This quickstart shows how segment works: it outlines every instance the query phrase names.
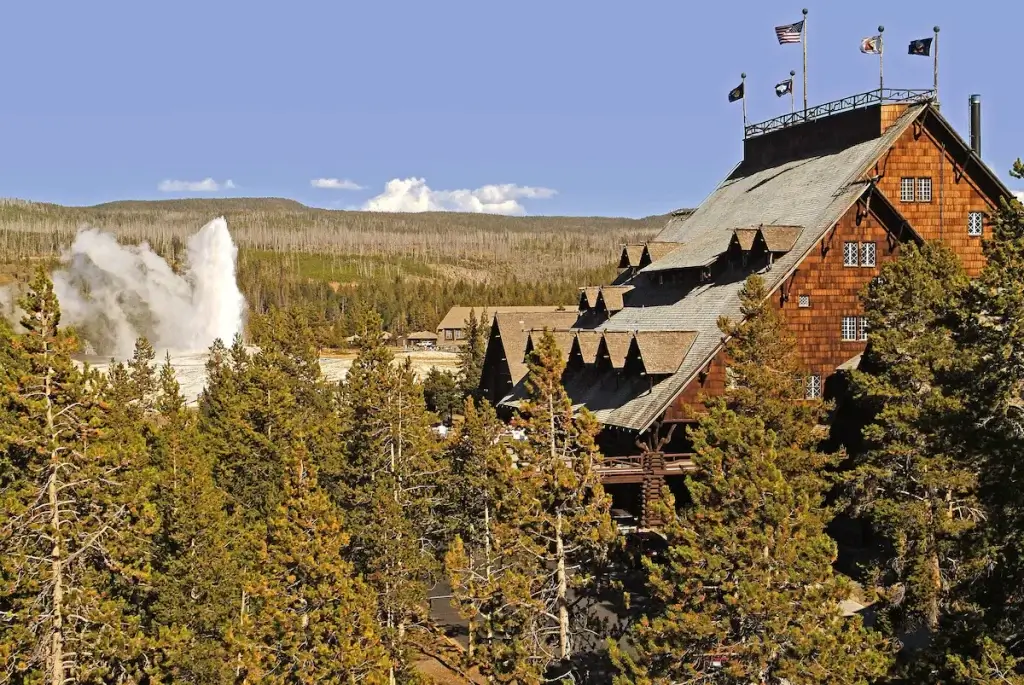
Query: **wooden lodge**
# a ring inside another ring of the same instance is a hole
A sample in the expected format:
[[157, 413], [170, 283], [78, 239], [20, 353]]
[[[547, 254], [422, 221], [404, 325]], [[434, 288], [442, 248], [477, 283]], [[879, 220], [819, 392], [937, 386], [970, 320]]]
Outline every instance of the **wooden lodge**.
[[638, 444], [653, 444], [671, 428], [694, 421], [698, 396], [725, 391], [727, 370], [718, 317], [740, 318], [739, 293], [748, 274], [762, 274], [774, 304], [783, 311], [805, 364], [807, 398], [822, 397], [834, 376], [857, 364], [867, 337], [858, 293], [907, 242], [941, 241], [955, 250], [972, 276], [983, 266], [982, 242], [989, 230], [989, 215], [1012, 194], [980, 158], [980, 99], [971, 97], [971, 144], [958, 134], [940, 112], [933, 90], [887, 90], [870, 92], [745, 127], [743, 159], [696, 210], [671, 214], [661, 233], [645, 244], [623, 246], [619, 276], [612, 285], [582, 287], [575, 312], [497, 315], [491, 327], [481, 388], [483, 395], [509, 415], [524, 394], [525, 356], [539, 330], [552, 329], [567, 361], [563, 382], [574, 403], [592, 410], [602, 425], [603, 477], [618, 507], [630, 509], [648, 522], [649, 505], [665, 485], [681, 488], [681, 474], [692, 465], [684, 430], [675, 430], [671, 441], [655, 454], [643, 454]]
[[457, 305], [452, 307], [437, 326], [436, 333], [438, 340], [438, 346], [444, 348], [460, 348], [466, 344], [466, 331], [471, 313], [477, 319], [486, 330], [493, 323], [493, 317], [499, 313], [547, 313], [559, 311], [576, 311], [575, 305], [537, 306], [463, 306]]

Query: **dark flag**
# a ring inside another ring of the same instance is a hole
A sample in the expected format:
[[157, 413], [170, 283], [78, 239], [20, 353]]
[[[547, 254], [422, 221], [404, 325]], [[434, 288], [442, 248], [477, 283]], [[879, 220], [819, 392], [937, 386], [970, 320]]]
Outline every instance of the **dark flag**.
[[728, 102], [734, 102], [743, 98], [744, 96], [744, 83], [741, 82], [741, 84], [729, 92], [728, 97]]
[[909, 47], [908, 54], [913, 55], [926, 56], [930, 56], [930, 49], [932, 44], [933, 38], [929, 37], [929, 38], [915, 40], [910, 42]]
[[791, 78], [778, 83], [775, 87], [775, 92], [778, 97], [782, 97], [784, 95], [792, 92], [793, 88], [793, 79]]
[[800, 43], [801, 38], [804, 25], [804, 21], [800, 21], [792, 24], [775, 27], [775, 31], [780, 44]]

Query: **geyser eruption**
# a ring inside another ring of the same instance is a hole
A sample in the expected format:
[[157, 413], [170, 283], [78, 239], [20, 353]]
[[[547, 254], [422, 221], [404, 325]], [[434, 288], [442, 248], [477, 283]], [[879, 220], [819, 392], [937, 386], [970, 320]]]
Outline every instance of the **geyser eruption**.
[[96, 354], [123, 359], [131, 356], [137, 338], [144, 336], [160, 351], [189, 352], [206, 350], [218, 337], [228, 344], [242, 330], [245, 302], [236, 282], [237, 249], [232, 240], [225, 220], [222, 216], [208, 223], [187, 241], [185, 270], [180, 275], [146, 243], [136, 246], [119, 244], [112, 234], [91, 228], [80, 231], [62, 259], [64, 266], [53, 274], [54, 287], [62, 310], [62, 323], [75, 326]]

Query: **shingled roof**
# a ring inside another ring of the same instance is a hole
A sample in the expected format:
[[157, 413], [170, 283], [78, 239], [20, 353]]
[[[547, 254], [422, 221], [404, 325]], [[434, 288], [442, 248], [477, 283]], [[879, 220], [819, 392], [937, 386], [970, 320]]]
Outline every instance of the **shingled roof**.
[[[665, 242], [653, 241], [647, 243], [644, 248], [644, 255], [641, 259], [641, 266], [647, 266], [662, 259], [680, 246], [680, 244], [675, 242]], [[675, 217], [669, 221], [680, 223], [691, 215], [687, 214]]]
[[777, 253], [782, 252], [787, 252], [793, 248], [803, 229], [798, 226], [761, 226], [759, 231], [769, 251]]
[[575, 338], [574, 347], [579, 349], [580, 355], [584, 364], [595, 364], [597, 352], [600, 343], [601, 335], [600, 331], [588, 330], [580, 330], [575, 332]]
[[632, 332], [606, 332], [602, 335], [598, 349], [597, 357], [599, 361], [603, 359], [614, 369], [619, 369], [623, 368], [629, 350], [632, 337]]
[[603, 302], [605, 310], [610, 313], [618, 312], [624, 307], [623, 296], [635, 287], [632, 285], [620, 285], [618, 286], [604, 286], [600, 288], [598, 296], [599, 301]]
[[675, 374], [697, 336], [697, 332], [687, 331], [640, 331], [635, 334], [634, 343], [647, 374], [658, 375]]
[[631, 267], [636, 267], [640, 266], [640, 261], [643, 254], [644, 244], [626, 244], [623, 248], [618, 268], [623, 269]]
[[[641, 273], [706, 265], [725, 252], [736, 230], [767, 226], [800, 227], [799, 233], [789, 228], [775, 245], [785, 244], [782, 238], [796, 234], [788, 251], [776, 257], [772, 268], [763, 274], [768, 290], [774, 290], [817, 242], [870, 187], [864, 175], [929, 105], [911, 105], [883, 134], [848, 147], [766, 167], [743, 161], [689, 217], [674, 217], [647, 247], [661, 243], [683, 243], [668, 254], [641, 269]], [[586, 404], [602, 423], [640, 431], [649, 426], [716, 353], [723, 340], [716, 323], [719, 317], [741, 318], [739, 296], [744, 280], [730, 273], [692, 287], [662, 285], [645, 278], [635, 279], [636, 287], [630, 294], [628, 305], [597, 327], [606, 332], [689, 331], [695, 337], [674, 373], [653, 386], [638, 383], [613, 385], [592, 383]], [[678, 287], [679, 297], [671, 297], [670, 289]]]
[[737, 228], [734, 232], [738, 243], [741, 249], [745, 251], [751, 250], [758, 234], [758, 230], [755, 226], [754, 228]]
[[597, 297], [601, 286], [588, 286], [580, 289], [580, 310], [590, 309], [596, 306], [597, 302]]
[[[465, 306], [453, 306], [438, 325], [436, 330], [465, 328], [471, 311], [474, 310], [474, 314], [479, 321], [485, 314], [490, 318], [499, 313], [543, 313], [568, 310], [576, 311], [576, 304], [570, 305], [545, 306], [539, 305], [513, 306], [492, 306], [482, 305], [473, 307]], [[485, 321], [483, 325], [488, 325], [491, 321]]]
[[524, 360], [527, 342], [531, 331], [547, 329], [554, 330], [566, 330], [573, 326], [577, 318], [577, 312], [573, 310], [568, 312], [561, 311], [551, 312], [530, 312], [526, 313], [510, 312], [498, 312], [494, 317], [513, 385], [517, 385], [527, 373], [527, 368]]
[[[547, 329], [552, 335], [554, 339], [556, 348], [561, 352], [563, 363], [567, 361], [575, 335], [573, 332], [567, 329]], [[539, 330], [533, 330], [529, 332], [524, 353], [524, 363], [528, 362], [529, 354], [537, 347], [544, 332], [544, 328]]]

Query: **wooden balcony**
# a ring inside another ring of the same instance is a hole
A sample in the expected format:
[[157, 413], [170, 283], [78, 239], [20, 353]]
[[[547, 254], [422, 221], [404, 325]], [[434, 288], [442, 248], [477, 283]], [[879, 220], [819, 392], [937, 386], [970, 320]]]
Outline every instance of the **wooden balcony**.
[[606, 456], [598, 470], [604, 483], [609, 484], [642, 483], [649, 477], [662, 477], [672, 475], [681, 475], [695, 468], [692, 459], [693, 453], [652, 453], [636, 455], [610, 457]]

